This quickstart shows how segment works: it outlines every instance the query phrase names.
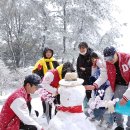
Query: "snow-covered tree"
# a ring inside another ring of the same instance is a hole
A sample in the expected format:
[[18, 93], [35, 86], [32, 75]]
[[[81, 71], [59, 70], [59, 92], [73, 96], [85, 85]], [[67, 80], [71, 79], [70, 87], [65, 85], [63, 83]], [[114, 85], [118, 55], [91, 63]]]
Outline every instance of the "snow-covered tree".
[[[0, 23], [1, 27], [0, 28], [1, 38], [4, 44], [2, 47], [2, 57], [5, 63], [11, 67], [15, 68], [28, 66], [33, 64], [40, 58], [43, 47], [48, 46], [54, 49], [55, 55], [56, 57], [61, 59], [63, 57], [63, 61], [68, 59], [68, 56], [73, 54], [77, 55], [77, 45], [82, 41], [86, 41], [92, 48], [97, 49], [101, 52], [106, 45], [115, 44], [115, 38], [120, 37], [120, 33], [119, 29], [123, 26], [114, 16], [115, 12], [119, 15], [118, 9], [115, 5], [114, 0], [72, 0], [45, 0], [47, 1], [41, 0], [9, 0], [3, 1], [0, 2], [1, 11], [0, 16]], [[75, 56], [70, 56], [73, 58], [70, 60], [75, 60]], [[97, 47], [101, 44], [101, 48]]]

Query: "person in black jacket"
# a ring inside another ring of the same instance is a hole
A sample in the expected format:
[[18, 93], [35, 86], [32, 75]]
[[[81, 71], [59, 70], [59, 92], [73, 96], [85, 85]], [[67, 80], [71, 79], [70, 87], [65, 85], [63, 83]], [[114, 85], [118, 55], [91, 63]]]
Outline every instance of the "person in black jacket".
[[[77, 59], [77, 71], [79, 78], [85, 79], [84, 80], [83, 86], [84, 85], [90, 84], [89, 83], [89, 78], [91, 75], [91, 69], [92, 65], [91, 58], [91, 54], [93, 51], [94, 50], [90, 48], [86, 42], [82, 42], [78, 45], [79, 51], [79, 55]], [[91, 91], [86, 90], [86, 94], [87, 100], [89, 100], [91, 97]], [[87, 101], [85, 100], [84, 99], [84, 104], [86, 104]], [[87, 106], [83, 106], [85, 107]]]

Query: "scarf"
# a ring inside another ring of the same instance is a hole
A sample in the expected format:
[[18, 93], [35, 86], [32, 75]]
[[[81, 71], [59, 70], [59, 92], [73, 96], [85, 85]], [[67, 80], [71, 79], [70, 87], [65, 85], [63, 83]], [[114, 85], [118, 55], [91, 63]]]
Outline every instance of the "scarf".
[[41, 70], [43, 66], [43, 74], [45, 74], [48, 70], [46, 62], [49, 62], [50, 70], [53, 69], [54, 69], [53, 63], [51, 62], [55, 61], [55, 58], [51, 57], [53, 58], [48, 59], [42, 58], [38, 61], [34, 67], [33, 71], [37, 69], [40, 70]]
[[82, 105], [80, 105], [78, 106], [67, 107], [63, 106], [57, 106], [57, 110], [64, 112], [77, 113], [82, 113], [83, 112], [82, 109]]
[[63, 64], [62, 64], [56, 68], [58, 72], [60, 79], [61, 81], [62, 77], [62, 74]]

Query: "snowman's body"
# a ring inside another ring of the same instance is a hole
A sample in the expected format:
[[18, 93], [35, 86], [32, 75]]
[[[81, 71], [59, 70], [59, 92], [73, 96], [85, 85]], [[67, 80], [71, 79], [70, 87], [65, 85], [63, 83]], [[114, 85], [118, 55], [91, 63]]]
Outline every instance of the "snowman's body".
[[[82, 110], [79, 109], [78, 112], [73, 112], [61, 111], [63, 110], [58, 111], [56, 115], [51, 119], [48, 128], [48, 130], [96, 130], [95, 126], [90, 122], [82, 111]], [[64, 106], [66, 108], [71, 107], [75, 108], [75, 106], [77, 106], [82, 109], [82, 105], [85, 95], [85, 91], [84, 86], [80, 85], [81, 84], [75, 85], [74, 81], [73, 80], [70, 87], [61, 84], [58, 91], [60, 95], [61, 106]], [[67, 82], [66, 80], [65, 82]], [[70, 80], [69, 82], [71, 82]], [[74, 84], [74, 88], [73, 86]]]

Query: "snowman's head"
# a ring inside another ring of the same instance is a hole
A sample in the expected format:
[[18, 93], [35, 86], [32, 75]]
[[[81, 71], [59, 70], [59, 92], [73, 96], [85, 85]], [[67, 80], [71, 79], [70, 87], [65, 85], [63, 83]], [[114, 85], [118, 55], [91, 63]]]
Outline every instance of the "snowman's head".
[[62, 105], [67, 107], [69, 106], [73, 106], [82, 105], [85, 95], [85, 89], [83, 85], [82, 86], [83, 80], [84, 79], [77, 78], [77, 73], [73, 72], [68, 72], [70, 73], [66, 73], [65, 78], [61, 80], [60, 79], [59, 85], [60, 83], [60, 86], [58, 90], [58, 91], [60, 95], [61, 106]]

